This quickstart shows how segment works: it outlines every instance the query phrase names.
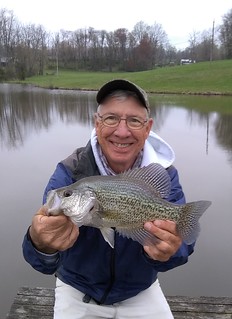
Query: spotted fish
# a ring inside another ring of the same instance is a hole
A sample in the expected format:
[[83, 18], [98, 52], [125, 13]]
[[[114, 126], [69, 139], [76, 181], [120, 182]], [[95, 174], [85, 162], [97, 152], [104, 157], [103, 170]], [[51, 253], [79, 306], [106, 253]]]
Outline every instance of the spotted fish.
[[70, 217], [74, 224], [78, 226], [89, 226], [98, 228], [107, 242], [114, 248], [114, 231], [125, 237], [133, 239], [143, 245], [153, 243], [157, 240], [154, 236], [144, 229], [144, 223], [148, 221], [161, 220], [171, 220], [176, 222], [178, 231], [183, 240], [188, 244], [194, 243], [200, 231], [199, 219], [205, 211], [211, 204], [211, 202], [203, 200], [180, 205], [171, 203], [167, 201], [171, 188], [171, 183], [169, 175], [165, 169], [159, 164], [153, 163], [145, 167], [133, 169], [121, 174], [113, 176], [93, 176], [84, 178], [66, 187], [50, 191], [47, 198], [48, 214], [53, 215], [65, 214]]

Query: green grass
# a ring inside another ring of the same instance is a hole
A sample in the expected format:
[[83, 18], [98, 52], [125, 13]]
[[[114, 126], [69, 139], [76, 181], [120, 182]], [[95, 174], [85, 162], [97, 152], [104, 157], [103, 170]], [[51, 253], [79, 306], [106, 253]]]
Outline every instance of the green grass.
[[203, 94], [225, 94], [232, 95], [232, 60], [223, 60], [221, 61], [203, 62], [194, 64], [178, 66], [158, 68], [150, 71], [138, 72], [111, 73], [103, 72], [79, 72], [75, 71], [59, 70], [58, 74], [50, 74], [28, 78], [20, 83], [29, 83], [38, 86], [49, 88], [80, 89], [89, 90], [97, 90], [104, 82], [117, 78], [123, 78], [134, 82], [144, 88], [147, 92], [160, 93]]

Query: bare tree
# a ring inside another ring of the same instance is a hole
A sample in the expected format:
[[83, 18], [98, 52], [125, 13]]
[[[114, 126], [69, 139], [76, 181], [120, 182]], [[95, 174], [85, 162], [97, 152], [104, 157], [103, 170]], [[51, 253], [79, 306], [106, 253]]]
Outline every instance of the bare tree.
[[150, 26], [148, 30], [149, 37], [152, 47], [152, 55], [151, 59], [152, 69], [157, 64], [165, 65], [166, 64], [164, 50], [165, 52], [169, 45], [169, 41], [166, 33], [163, 29], [162, 25], [158, 23], [155, 22], [152, 26]]
[[[161, 24], [156, 22], [152, 25], [148, 25], [142, 21], [136, 23], [131, 33], [125, 28], [119, 28], [111, 32], [104, 30], [96, 30], [91, 27], [74, 31], [61, 30], [54, 35], [48, 34], [42, 26], [33, 24], [25, 25], [19, 23], [12, 12], [5, 9], [0, 9], [0, 56], [1, 60], [0, 71], [0, 77], [3, 78], [2, 74], [6, 74], [10, 77], [17, 77], [24, 80], [26, 76], [37, 75], [42, 75], [45, 69], [56, 69], [57, 75], [59, 68], [79, 69], [88, 70], [106, 70], [110, 71], [117, 70], [133, 71], [153, 69], [158, 66], [168, 65], [176, 59], [186, 58], [198, 61], [203, 61], [215, 59], [222, 57], [232, 58], [232, 9], [223, 18], [223, 23], [218, 33], [218, 28], [213, 26], [213, 30], [191, 33], [189, 40], [189, 45], [184, 51], [178, 51], [170, 46], [168, 37]], [[217, 40], [217, 34], [220, 34], [220, 44]], [[224, 56], [220, 53], [224, 51]]]
[[83, 69], [87, 68], [88, 52], [88, 30], [86, 29], [79, 29], [73, 32], [73, 40], [75, 52], [76, 64], [77, 68]]
[[195, 61], [212, 61], [213, 59], [217, 59], [220, 57], [219, 53], [219, 49], [217, 46], [217, 36], [216, 38], [218, 27], [214, 28], [214, 23], [213, 21], [212, 28], [213, 29], [203, 30], [202, 32], [198, 32], [194, 31], [190, 36], [189, 41], [189, 46], [185, 51], [185, 56], [181, 57], [191, 59]]
[[131, 70], [137, 71], [146, 70], [151, 68], [152, 50], [152, 46], [151, 41], [149, 35], [149, 25], [145, 24], [143, 21], [139, 21], [141, 22], [136, 23], [130, 35], [130, 40], [129, 42], [131, 46], [129, 49], [130, 51], [129, 58], [127, 62], [127, 67], [125, 68], [129, 71], [133, 71]]
[[116, 51], [114, 39], [114, 33], [112, 32], [108, 32], [110, 33], [106, 33], [106, 46], [104, 50], [106, 58], [106, 64], [108, 68], [109, 72], [112, 72], [115, 64], [116, 56]]
[[18, 27], [17, 38], [15, 49], [17, 53], [17, 60], [15, 61], [16, 71], [20, 79], [24, 79], [26, 76], [39, 75], [43, 74], [46, 63], [47, 49], [46, 51], [47, 45], [47, 34], [43, 27], [40, 25], [37, 26], [33, 24], [27, 25], [22, 25]]
[[13, 13], [13, 11], [10, 11], [6, 9], [1, 9], [0, 12], [0, 51], [1, 65], [4, 65], [4, 77], [6, 78], [15, 76], [14, 64], [15, 58], [16, 60], [14, 46], [15, 48], [15, 34], [17, 26], [17, 21]]
[[13, 12], [5, 9], [1, 9], [0, 12], [0, 39], [1, 51], [1, 55], [9, 59], [11, 58], [13, 45], [14, 39], [15, 22], [16, 22]]
[[232, 58], [232, 8], [228, 13], [223, 16], [223, 24], [221, 25], [220, 32], [220, 36], [221, 42], [223, 46], [225, 53], [225, 57], [229, 59]]
[[133, 36], [137, 44], [140, 44], [142, 40], [145, 36], [148, 36], [149, 28], [149, 26], [142, 21], [141, 21], [137, 23], [136, 23], [131, 33], [132, 33]]
[[117, 58], [119, 65], [119, 69], [120, 69], [124, 70], [127, 57], [127, 51], [128, 43], [127, 45], [128, 39], [128, 30], [124, 28], [121, 28], [114, 31], [114, 46], [117, 51]]

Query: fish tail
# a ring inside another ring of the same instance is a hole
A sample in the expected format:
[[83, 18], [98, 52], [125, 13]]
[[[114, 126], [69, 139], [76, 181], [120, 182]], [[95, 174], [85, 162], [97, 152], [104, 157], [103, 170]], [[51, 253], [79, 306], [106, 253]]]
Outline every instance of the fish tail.
[[211, 202], [202, 200], [202, 201], [191, 202], [184, 205], [181, 210], [181, 215], [180, 219], [178, 223], [178, 231], [185, 242], [187, 244], [191, 244], [195, 242], [200, 232], [200, 227], [199, 220], [200, 218], [206, 210], [211, 204]]

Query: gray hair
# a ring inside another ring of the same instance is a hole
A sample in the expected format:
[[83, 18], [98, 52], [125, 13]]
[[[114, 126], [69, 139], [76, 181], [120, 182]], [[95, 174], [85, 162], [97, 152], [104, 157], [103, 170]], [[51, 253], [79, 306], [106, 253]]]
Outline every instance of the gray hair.
[[107, 100], [109, 98], [114, 98], [120, 101], [124, 101], [128, 98], [130, 97], [134, 97], [139, 104], [144, 107], [144, 108], [147, 112], [147, 115], [149, 115], [149, 112], [141, 102], [136, 93], [131, 91], [123, 90], [117, 90], [108, 94], [101, 104], [98, 105], [98, 109], [97, 110], [99, 113], [101, 105], [103, 105], [105, 100]]

